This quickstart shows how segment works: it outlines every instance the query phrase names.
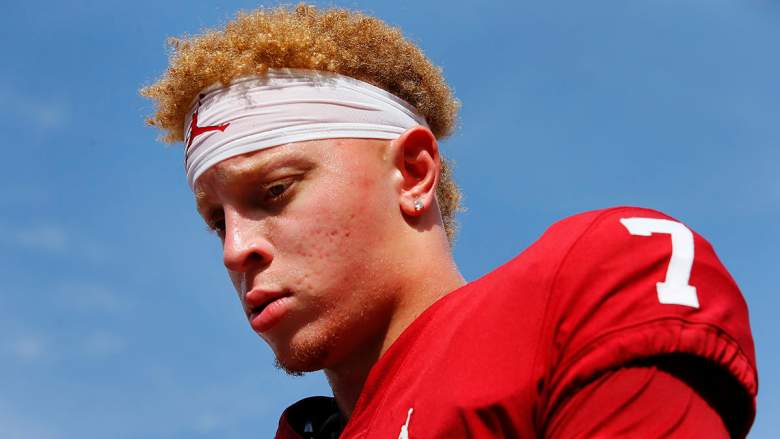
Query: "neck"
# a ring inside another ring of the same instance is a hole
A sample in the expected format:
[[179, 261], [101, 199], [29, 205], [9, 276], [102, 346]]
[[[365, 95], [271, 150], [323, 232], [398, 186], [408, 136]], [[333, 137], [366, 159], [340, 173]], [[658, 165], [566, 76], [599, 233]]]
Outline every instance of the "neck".
[[412, 288], [402, 289], [385, 331], [379, 338], [378, 342], [370, 346], [364, 346], [333, 367], [324, 370], [342, 414], [350, 418], [361, 391], [371, 369], [381, 356], [409, 325], [424, 311], [440, 298], [466, 283], [453, 261], [449, 244], [444, 237], [444, 242], [433, 245], [429, 242], [425, 245], [416, 246], [414, 259], [409, 276], [405, 276]]

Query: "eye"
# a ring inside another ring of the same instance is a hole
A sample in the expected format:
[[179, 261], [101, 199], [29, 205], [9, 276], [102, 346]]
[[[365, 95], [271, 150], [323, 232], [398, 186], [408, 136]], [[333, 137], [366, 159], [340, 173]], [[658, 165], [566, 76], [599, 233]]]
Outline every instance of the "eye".
[[286, 191], [287, 187], [286, 185], [280, 184], [276, 184], [268, 188], [268, 194], [271, 198], [275, 198], [280, 196]]
[[266, 186], [264, 196], [266, 200], [271, 202], [280, 201], [286, 194], [288, 190], [292, 184], [292, 180], [284, 180], [276, 182]]

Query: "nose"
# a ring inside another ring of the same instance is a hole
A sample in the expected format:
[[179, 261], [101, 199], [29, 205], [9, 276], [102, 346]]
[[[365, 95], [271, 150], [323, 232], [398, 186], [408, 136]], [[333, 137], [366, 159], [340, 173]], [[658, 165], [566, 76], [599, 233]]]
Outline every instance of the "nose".
[[270, 264], [273, 257], [272, 246], [263, 232], [264, 228], [260, 220], [242, 217], [239, 212], [225, 210], [225, 236], [223, 246], [223, 261], [226, 268], [231, 271], [243, 273], [253, 270], [257, 270]]

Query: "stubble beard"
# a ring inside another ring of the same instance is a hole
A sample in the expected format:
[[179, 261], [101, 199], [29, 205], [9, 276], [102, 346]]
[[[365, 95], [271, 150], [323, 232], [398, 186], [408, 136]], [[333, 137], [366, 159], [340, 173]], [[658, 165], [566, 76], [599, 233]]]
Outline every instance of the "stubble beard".
[[276, 355], [274, 363], [276, 368], [291, 376], [302, 376], [307, 373], [332, 368], [334, 361], [338, 362], [339, 353], [350, 340], [360, 345], [360, 340], [356, 341], [349, 334], [355, 331], [369, 331], [370, 333], [386, 331], [386, 326], [371, 328], [371, 322], [365, 320], [368, 315], [389, 315], [389, 310], [377, 311], [375, 307], [382, 302], [380, 291], [372, 294], [365, 293], [367, 299], [358, 309], [347, 315], [342, 315], [332, 310], [324, 310], [323, 313], [330, 313], [330, 322], [326, 327], [312, 328], [306, 328], [314, 333], [303, 334], [299, 340], [291, 339], [284, 356]]
[[325, 369], [327, 362], [327, 358], [338, 341], [337, 331], [326, 331], [317, 333], [313, 337], [299, 341], [291, 341], [284, 356], [276, 355], [274, 360], [274, 364], [276, 368], [291, 376], [302, 376], [307, 373]]
[[308, 349], [304, 348], [292, 349], [290, 358], [286, 358], [283, 362], [277, 355], [274, 360], [274, 366], [288, 375], [293, 376], [302, 376], [307, 373], [323, 369], [323, 366], [327, 352], [324, 347], [312, 347]]
[[304, 376], [308, 371], [295, 370], [285, 366], [278, 358], [274, 358], [274, 367], [282, 371], [286, 374], [290, 376], [299, 377]]

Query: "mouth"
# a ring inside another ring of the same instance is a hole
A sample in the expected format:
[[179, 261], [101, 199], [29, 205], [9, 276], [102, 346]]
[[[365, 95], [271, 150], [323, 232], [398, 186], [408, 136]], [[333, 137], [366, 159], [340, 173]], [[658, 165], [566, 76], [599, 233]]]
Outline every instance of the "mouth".
[[253, 289], [245, 295], [245, 310], [251, 326], [258, 332], [263, 332], [270, 329], [286, 314], [292, 294], [284, 291], [270, 291]]

